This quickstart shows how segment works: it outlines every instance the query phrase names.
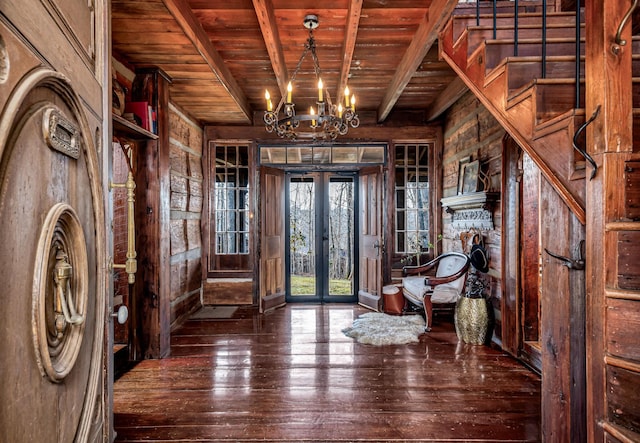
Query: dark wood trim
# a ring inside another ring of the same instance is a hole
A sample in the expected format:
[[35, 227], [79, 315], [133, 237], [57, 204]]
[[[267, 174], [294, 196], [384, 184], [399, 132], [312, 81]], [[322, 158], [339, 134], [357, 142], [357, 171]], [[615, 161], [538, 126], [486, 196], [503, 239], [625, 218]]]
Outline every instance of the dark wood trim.
[[341, 61], [342, 63], [340, 75], [336, 93], [336, 103], [342, 103], [344, 96], [344, 89], [347, 85], [349, 76], [351, 69], [351, 64], [355, 47], [361, 13], [363, 4], [363, 0], [350, 0], [348, 8], [347, 21], [344, 35]]
[[278, 85], [281, 96], [285, 96], [289, 77], [288, 71], [286, 65], [280, 37], [278, 31], [272, 0], [253, 0], [253, 4], [260, 27], [265, 44]]
[[468, 88], [460, 77], [456, 77], [440, 94], [433, 102], [427, 110], [426, 115], [426, 121], [429, 122], [433, 121], [446, 111], [468, 91]]
[[428, 11], [420, 25], [409, 46], [397, 68], [395, 73], [388, 86], [384, 97], [378, 109], [378, 122], [384, 121], [391, 111], [407, 85], [431, 48], [433, 44], [437, 39], [438, 33], [445, 21], [449, 19], [458, 2], [457, 0], [434, 0], [431, 4]]
[[521, 296], [520, 289], [520, 237], [519, 233], [521, 228], [520, 200], [521, 174], [519, 167], [519, 162], [521, 151], [519, 147], [511, 137], [507, 135], [503, 138], [501, 199], [502, 203], [502, 227], [501, 238], [502, 278], [501, 317], [501, 330], [502, 348], [517, 357], [522, 338], [520, 320], [519, 300]]
[[171, 308], [170, 275], [170, 236], [164, 233], [170, 232], [170, 209], [169, 120], [169, 80], [160, 70], [146, 69], [137, 73], [134, 90], [137, 99], [148, 101], [156, 110], [157, 118], [158, 136], [157, 140], [142, 144], [136, 167], [136, 215], [138, 262], [139, 273], [135, 286], [135, 318], [138, 342], [134, 344], [132, 359], [167, 357], [170, 351]]
[[[441, 128], [439, 124], [433, 124], [417, 126], [404, 126], [400, 127], [380, 125], [366, 125], [362, 124], [357, 128], [351, 128], [346, 136], [339, 138], [340, 143], [385, 142], [390, 144], [394, 140], [430, 140], [441, 136]], [[274, 134], [267, 133], [263, 125], [256, 126], [205, 126], [205, 140], [244, 140], [253, 141], [257, 144], [266, 143], [272, 144], [277, 143], [284, 145], [293, 143], [283, 139]], [[296, 144], [311, 143], [307, 142], [297, 142]]]
[[[630, 43], [626, 46], [614, 45], [613, 38], [623, 17], [632, 4], [631, 0], [614, 2], [585, 2], [585, 82], [587, 86], [585, 93], [585, 115], [589, 116], [600, 106], [599, 116], [586, 131], [586, 148], [599, 167], [597, 174], [592, 180], [586, 180], [586, 207], [590, 209], [587, 213], [586, 230], [589, 236], [586, 246], [586, 356], [587, 365], [586, 372], [589, 382], [587, 393], [587, 441], [604, 441], [614, 430], [619, 437], [631, 432], [625, 426], [625, 418], [618, 419], [618, 406], [612, 403], [615, 391], [621, 389], [630, 392], [638, 392], [637, 375], [635, 384], [629, 379], [621, 378], [617, 387], [612, 389], [608, 386], [606, 357], [611, 352], [606, 343], [607, 333], [618, 328], [629, 328], [627, 323], [607, 323], [606, 319], [608, 291], [616, 290], [619, 246], [617, 233], [608, 231], [606, 224], [619, 221], [624, 211], [624, 205], [621, 181], [624, 177], [623, 166], [633, 149], [633, 127], [632, 58], [633, 48], [630, 24], [623, 28], [621, 37]], [[638, 406], [634, 404], [629, 410]]]

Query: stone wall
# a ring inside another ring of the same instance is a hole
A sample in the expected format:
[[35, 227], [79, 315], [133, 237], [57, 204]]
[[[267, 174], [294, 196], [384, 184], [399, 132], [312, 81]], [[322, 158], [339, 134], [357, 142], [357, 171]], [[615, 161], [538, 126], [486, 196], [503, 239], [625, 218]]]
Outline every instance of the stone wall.
[[[460, 162], [479, 160], [481, 169], [487, 176], [489, 191], [500, 193], [501, 188], [502, 144], [505, 131], [473, 94], [469, 91], [448, 110], [443, 125], [444, 136], [443, 159], [443, 197], [457, 196], [459, 182]], [[494, 229], [480, 231], [490, 258], [490, 270], [484, 277], [488, 285], [486, 294], [494, 308], [495, 321], [494, 334], [494, 341], [500, 342], [501, 259], [501, 219], [500, 200], [494, 203], [492, 210]], [[443, 211], [443, 234], [442, 247], [443, 251], [463, 251], [463, 244], [460, 234], [466, 234], [470, 230], [453, 227], [451, 215]]]
[[170, 131], [169, 136], [170, 150], [171, 199], [170, 203], [171, 215], [170, 249], [171, 279], [171, 320], [172, 328], [183, 321], [189, 313], [201, 306], [201, 285], [202, 279], [201, 258], [202, 252], [201, 221], [203, 190], [202, 155], [203, 131], [196, 123], [184, 114], [174, 105], [170, 103]]

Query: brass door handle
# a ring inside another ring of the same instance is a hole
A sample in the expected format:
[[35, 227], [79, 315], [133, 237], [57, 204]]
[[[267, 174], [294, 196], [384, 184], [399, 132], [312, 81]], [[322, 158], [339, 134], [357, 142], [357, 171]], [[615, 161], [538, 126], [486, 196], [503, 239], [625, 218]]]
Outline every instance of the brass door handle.
[[135, 225], [134, 218], [135, 206], [134, 208], [135, 195], [134, 191], [136, 186], [132, 173], [130, 170], [126, 183], [117, 184], [115, 183], [110, 183], [110, 188], [126, 188], [127, 192], [127, 206], [128, 210], [127, 217], [127, 259], [125, 264], [113, 264], [112, 267], [117, 268], [124, 269], [128, 275], [128, 284], [135, 284], [135, 274], [137, 271], [137, 260], [136, 262], [137, 253], [135, 247]]

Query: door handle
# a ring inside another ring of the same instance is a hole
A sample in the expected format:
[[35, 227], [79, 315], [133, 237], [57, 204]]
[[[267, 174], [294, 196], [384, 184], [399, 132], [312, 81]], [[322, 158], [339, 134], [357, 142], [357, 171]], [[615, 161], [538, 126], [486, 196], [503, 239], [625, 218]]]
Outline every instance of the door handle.
[[376, 240], [373, 246], [376, 250], [376, 256], [380, 256], [381, 248], [381, 244], [379, 240]]
[[111, 315], [112, 317], [116, 317], [119, 324], [123, 324], [127, 321], [128, 317], [128, 309], [125, 305], [121, 305], [118, 309], [117, 312], [112, 313]]
[[117, 188], [125, 188], [127, 192], [127, 258], [125, 264], [112, 264], [112, 268], [126, 269], [125, 271], [128, 275], [128, 284], [135, 284], [135, 275], [137, 271], [137, 260], [136, 262], [137, 253], [135, 247], [135, 223], [134, 219], [135, 209], [134, 203], [135, 199], [135, 191], [136, 185], [131, 171], [129, 171], [127, 181], [124, 183], [110, 183], [110, 189]]

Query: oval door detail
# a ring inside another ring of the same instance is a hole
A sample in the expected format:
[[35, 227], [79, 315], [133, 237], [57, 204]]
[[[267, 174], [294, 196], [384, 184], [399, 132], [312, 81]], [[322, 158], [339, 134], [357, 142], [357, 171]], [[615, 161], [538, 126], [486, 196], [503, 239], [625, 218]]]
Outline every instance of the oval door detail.
[[2, 379], [0, 386], [0, 441], [72, 442], [102, 440], [105, 430], [105, 386], [107, 382], [104, 355], [106, 307], [106, 275], [104, 209], [96, 150], [82, 103], [67, 80], [58, 73], [43, 69], [30, 72], [16, 87], [0, 114], [0, 263], [0, 306], [0, 372]]
[[81, 224], [79, 219], [72, 207], [64, 203], [57, 203], [50, 209], [39, 237], [34, 268], [33, 309], [33, 334], [36, 356], [42, 375], [57, 383], [62, 381], [73, 368], [81, 346], [84, 333], [88, 293], [88, 276], [86, 246]]

